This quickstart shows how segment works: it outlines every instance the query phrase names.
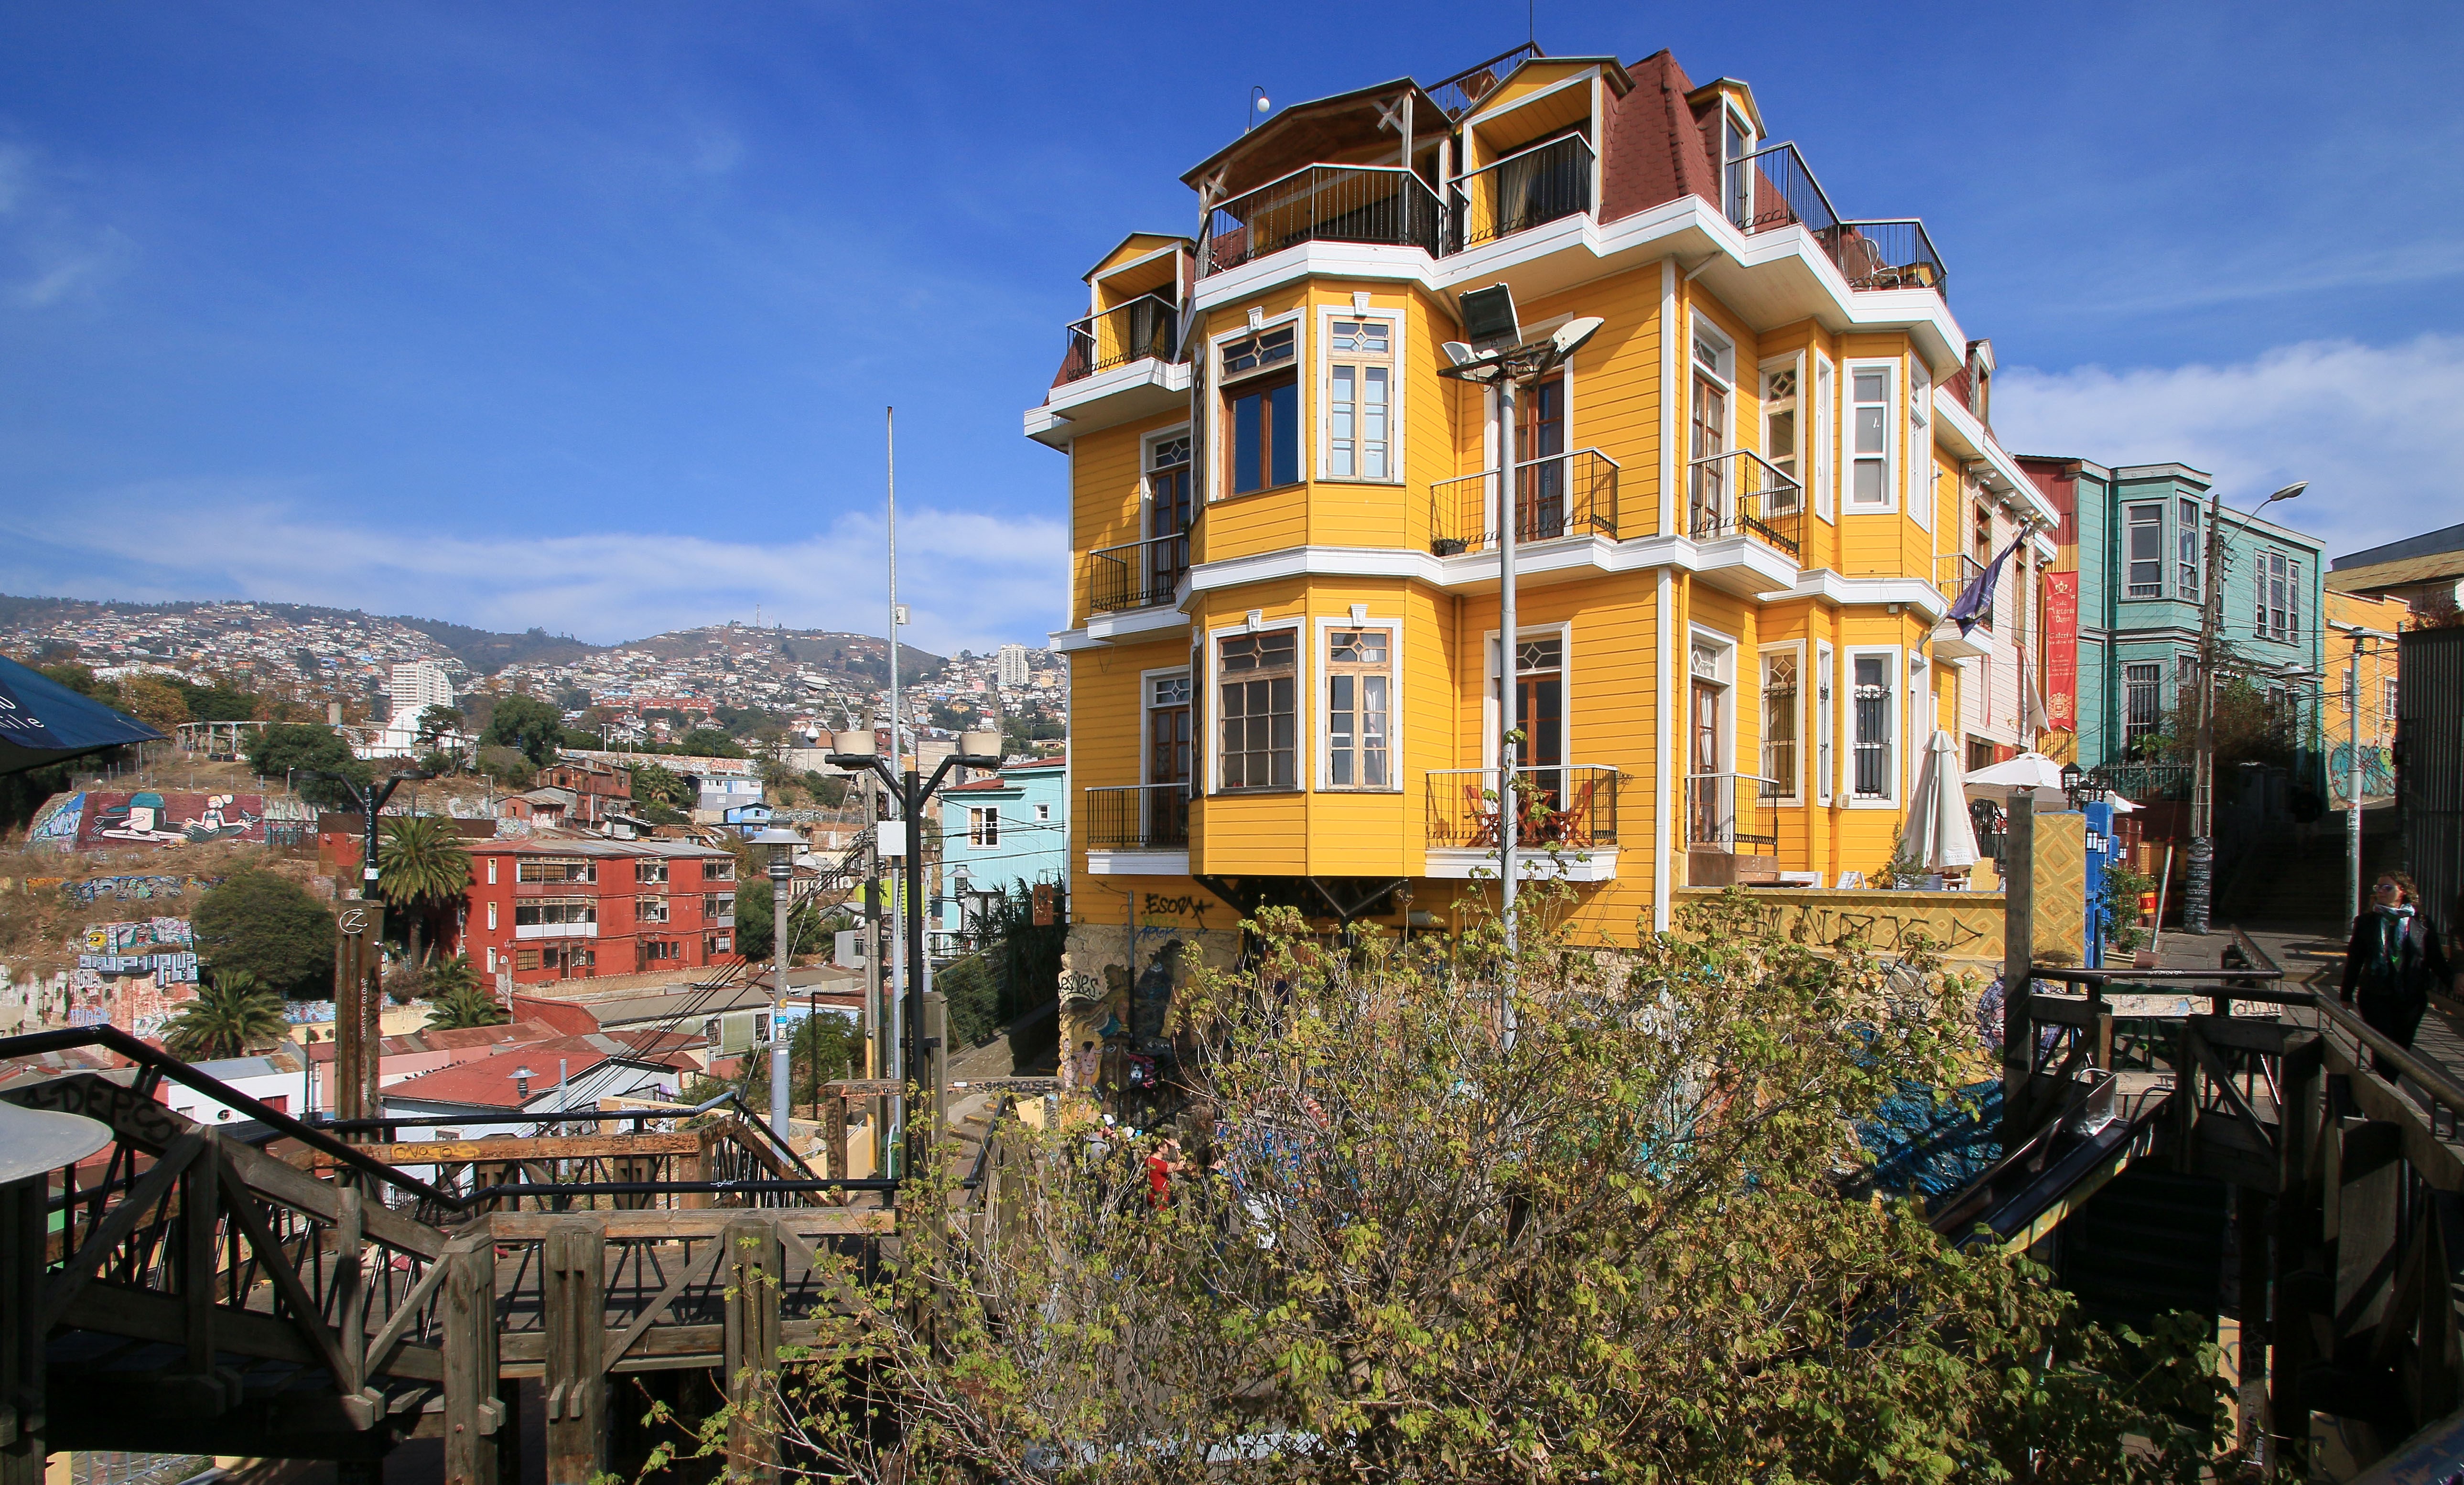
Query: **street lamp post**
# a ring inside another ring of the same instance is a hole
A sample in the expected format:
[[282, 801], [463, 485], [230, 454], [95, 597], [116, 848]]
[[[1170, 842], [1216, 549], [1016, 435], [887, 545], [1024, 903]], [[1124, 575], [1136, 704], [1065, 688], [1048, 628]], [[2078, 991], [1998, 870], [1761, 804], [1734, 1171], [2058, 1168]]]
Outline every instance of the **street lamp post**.
[[[954, 767], [994, 771], [1001, 767], [1001, 734], [995, 729], [965, 732], [957, 753], [943, 759], [927, 780], [914, 766], [899, 772], [876, 753], [871, 732], [839, 732], [827, 763], [850, 774], [869, 772], [880, 779], [899, 807], [901, 830], [891, 837], [903, 856], [900, 928], [905, 953], [895, 1005], [898, 1015], [889, 1038], [897, 1055], [897, 1078], [906, 1084], [921, 1081], [922, 1055], [930, 1050], [921, 1040], [925, 952], [922, 837], [924, 811]], [[906, 1174], [912, 1168], [901, 1147], [906, 1114], [904, 1094], [892, 1096], [890, 1134], [898, 1163], [895, 1173]]]
[[1517, 680], [1517, 547], [1520, 508], [1516, 446], [1519, 389], [1553, 372], [1604, 324], [1598, 317], [1572, 320], [1545, 338], [1525, 343], [1509, 287], [1503, 283], [1463, 294], [1460, 307], [1468, 342], [1447, 342], [1442, 349], [1451, 364], [1440, 371], [1442, 376], [1494, 387], [1498, 398], [1500, 467], [1497, 501], [1500, 588], [1499, 642], [1498, 836], [1501, 912], [1509, 967], [1501, 1000], [1501, 1036], [1510, 1047], [1516, 1036], [1511, 963], [1519, 947], [1516, 904], [1520, 798], [1516, 771], [1522, 743]]
[[771, 1015], [770, 1081], [770, 1114], [773, 1128], [781, 1139], [788, 1139], [790, 1105], [790, 1041], [783, 1030], [783, 1014], [787, 1005], [791, 947], [790, 929], [794, 856], [804, 841], [793, 830], [775, 828], [759, 831], [749, 842], [768, 851], [767, 869], [773, 891], [775, 979]]
[[[375, 1054], [381, 1012], [382, 989], [371, 991], [362, 967], [354, 970], [353, 983], [336, 988], [348, 995], [338, 994], [336, 1025], [336, 1060], [333, 1092], [337, 1117], [367, 1117], [376, 1113], [379, 1068]], [[300, 780], [322, 779], [338, 785], [362, 811], [363, 822], [362, 871], [351, 896], [363, 901], [374, 894], [380, 875], [376, 858], [377, 828], [381, 811], [402, 784], [432, 776], [423, 772], [397, 772], [383, 781], [363, 785], [331, 770], [300, 770], [294, 776]]]
[[[2209, 510], [2198, 657], [2198, 711], [2191, 796], [2191, 836], [2184, 907], [2184, 930], [2203, 935], [2210, 930], [2213, 867], [2213, 804], [2215, 673], [2221, 624], [2221, 587], [2219, 578], [2222, 511], [2220, 491], [2211, 491]], [[2307, 481], [2297, 481], [2276, 491], [2252, 512], [2301, 494]]]

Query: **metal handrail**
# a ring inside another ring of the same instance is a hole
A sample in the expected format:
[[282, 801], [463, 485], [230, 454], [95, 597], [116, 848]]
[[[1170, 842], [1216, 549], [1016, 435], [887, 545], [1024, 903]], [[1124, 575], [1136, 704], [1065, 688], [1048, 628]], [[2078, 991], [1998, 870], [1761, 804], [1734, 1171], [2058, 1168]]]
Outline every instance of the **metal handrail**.
[[[1151, 358], [1170, 361], [1180, 360], [1177, 341], [1179, 307], [1159, 294], [1149, 293], [1070, 322], [1067, 327], [1068, 338], [1062, 367], [1053, 383], [1057, 386], [1135, 360]], [[1099, 323], [1116, 316], [1128, 316], [1133, 327], [1113, 332], [1113, 345], [1108, 348]], [[1143, 338], [1135, 333], [1133, 318], [1140, 306], [1153, 305], [1153, 328]]]
[[[1423, 90], [1438, 104], [1450, 120], [1459, 120], [1492, 91], [1515, 66], [1526, 60], [1547, 55], [1534, 42], [1527, 42], [1430, 85]], [[1488, 86], [1474, 94], [1466, 84], [1485, 74], [1489, 78]], [[1452, 88], [1463, 100], [1459, 103], [1450, 103], [1444, 95]]]
[[[1201, 275], [1221, 272], [1312, 240], [1355, 241], [1422, 248], [1432, 257], [1442, 255], [1446, 247], [1440, 236], [1441, 198], [1418, 173], [1399, 166], [1309, 164], [1210, 209], [1199, 265]], [[1319, 209], [1328, 191], [1375, 175], [1396, 177], [1394, 194], [1337, 204], [1338, 208], [1323, 213]], [[1267, 225], [1268, 243], [1262, 247], [1257, 236], [1262, 223]], [[1284, 219], [1307, 207], [1307, 221]], [[1289, 184], [1309, 176], [1307, 186], [1296, 188]]]
[[[1527, 804], [1518, 819], [1529, 819], [1536, 828], [1522, 842], [1536, 852], [1570, 846], [1580, 849], [1615, 845], [1617, 840], [1617, 802], [1622, 775], [1615, 766], [1578, 763], [1516, 764], [1512, 769], [1470, 768], [1425, 770], [1425, 842], [1439, 848], [1496, 849], [1496, 821], [1503, 810], [1501, 772], [1532, 777], [1554, 776], [1557, 800], [1548, 803], [1546, 788], [1531, 791], [1540, 800], [1536, 808]], [[1438, 785], [1441, 779], [1478, 779], [1477, 798]]]
[[1803, 484], [1754, 450], [1739, 448], [1689, 460], [1689, 493], [1688, 535], [1700, 541], [1736, 535], [1749, 536], [1797, 560], [1802, 557], [1801, 540], [1796, 534], [1806, 504]]
[[[1158, 605], [1176, 598], [1179, 581], [1189, 569], [1189, 531], [1091, 550], [1088, 555], [1090, 610], [1103, 613]], [[1133, 560], [1129, 555], [1152, 548], [1158, 549]]]
[[[1180, 848], [1188, 843], [1188, 804], [1195, 797], [1191, 781], [1172, 782], [1104, 786], [1083, 785], [1087, 809], [1087, 842], [1090, 849]], [[1171, 791], [1177, 791], [1182, 804], [1177, 821], [1172, 819]]]
[[[1457, 177], [1449, 188], [1456, 204], [1455, 229], [1449, 251], [1455, 251], [1563, 218], [1591, 211], [1594, 206], [1592, 184], [1597, 157], [1587, 138], [1580, 134], [1570, 134], [1537, 143]], [[1535, 158], [1552, 151], [1576, 157], [1562, 176], [1536, 174], [1531, 179], [1540, 199], [1510, 212], [1503, 201], [1488, 201], [1484, 218], [1474, 223], [1482, 186], [1497, 191], [1505, 190], [1505, 177], [1495, 173], [1529, 161], [1535, 171], [1549, 167]]]
[[[1768, 143], [1749, 154], [1722, 162], [1722, 211], [1740, 231], [1749, 235], [1788, 226], [1803, 226], [1817, 234], [1837, 227], [1841, 222], [1828, 196], [1793, 140]], [[1749, 171], [1749, 194], [1742, 221], [1728, 199], [1739, 176]], [[1755, 205], [1763, 193], [1750, 189], [1750, 183], [1769, 183], [1774, 207], [1767, 208]]]
[[[1550, 540], [1590, 534], [1619, 540], [1617, 499], [1622, 465], [1596, 448], [1590, 447], [1516, 461], [1517, 541]], [[1454, 556], [1493, 547], [1499, 539], [1498, 470], [1488, 469], [1430, 483], [1432, 547], [1438, 556]]]
[[[1830, 234], [1836, 241], [1825, 246], [1853, 289], [1930, 288], [1942, 293], [1947, 287], [1947, 271], [1920, 218], [1840, 221]], [[1891, 245], [1895, 239], [1904, 239], [1904, 249], [1895, 250]]]

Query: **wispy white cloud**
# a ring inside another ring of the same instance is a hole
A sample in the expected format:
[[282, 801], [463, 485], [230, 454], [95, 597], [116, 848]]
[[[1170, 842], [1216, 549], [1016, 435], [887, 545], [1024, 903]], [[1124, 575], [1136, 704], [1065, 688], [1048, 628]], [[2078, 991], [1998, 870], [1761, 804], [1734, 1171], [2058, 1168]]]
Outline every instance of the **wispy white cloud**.
[[1997, 436], [2013, 450], [2075, 455], [2110, 465], [2177, 461], [2215, 474], [2228, 503], [2248, 504], [2292, 479], [2311, 481], [2302, 498], [2271, 513], [2325, 539], [2331, 556], [2464, 520], [2464, 337], [2431, 335], [2399, 344], [2374, 346], [2346, 341], [2315, 341], [2278, 347], [2248, 361], [2121, 370], [2093, 365], [2057, 373], [2013, 367], [1998, 380], [1993, 409]]
[[0, 142], [0, 300], [42, 310], [107, 281], [129, 268], [137, 258], [136, 243], [120, 228], [94, 220], [54, 188], [34, 152], [23, 145]]
[[[773, 543], [644, 532], [415, 532], [315, 514], [309, 491], [272, 483], [180, 482], [125, 488], [45, 512], [0, 514], [0, 588], [12, 592], [148, 600], [234, 597], [352, 607], [514, 630], [535, 625], [605, 644], [755, 614], [794, 626], [882, 633], [887, 620], [885, 536], [878, 514], [841, 514], [824, 530]], [[909, 642], [944, 652], [1037, 640], [1061, 618], [1067, 596], [1066, 533], [1054, 522], [924, 509], [901, 513], [901, 599], [913, 609]]]

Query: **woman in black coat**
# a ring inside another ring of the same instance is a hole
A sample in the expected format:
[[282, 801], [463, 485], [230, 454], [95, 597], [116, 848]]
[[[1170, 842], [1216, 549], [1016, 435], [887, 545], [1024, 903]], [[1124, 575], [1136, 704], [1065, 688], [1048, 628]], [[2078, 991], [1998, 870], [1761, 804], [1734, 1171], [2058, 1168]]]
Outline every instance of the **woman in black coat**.
[[[2439, 933], [2420, 912], [2415, 885], [2404, 873], [2381, 873], [2373, 886], [2371, 906], [2356, 917], [2343, 969], [2341, 998], [2357, 1009], [2365, 1022], [2409, 1050], [2427, 1009], [2429, 991], [2448, 989], [2452, 975]], [[2376, 1058], [2373, 1064], [2382, 1075], [2393, 1077], [2393, 1070]]]

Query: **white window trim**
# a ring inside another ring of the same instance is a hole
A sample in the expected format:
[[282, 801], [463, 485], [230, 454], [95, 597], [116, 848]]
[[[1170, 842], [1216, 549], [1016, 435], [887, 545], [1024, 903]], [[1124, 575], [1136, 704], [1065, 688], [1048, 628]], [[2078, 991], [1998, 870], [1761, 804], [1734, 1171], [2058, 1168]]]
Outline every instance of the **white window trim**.
[[[1735, 775], [1738, 749], [1737, 658], [1741, 651], [1739, 639], [1701, 624], [1689, 622], [1681, 674], [1686, 686], [1685, 694], [1690, 710], [1691, 687], [1696, 678], [1691, 666], [1692, 651], [1699, 642], [1721, 651], [1714, 679], [1724, 688], [1724, 708], [1714, 747], [1725, 766], [1714, 771]], [[1682, 757], [1683, 774], [1693, 773], [1692, 741], [1693, 719], [1689, 710], [1685, 719]]]
[[[1230, 497], [1222, 469], [1224, 445], [1221, 425], [1223, 394], [1237, 382], [1226, 382], [1220, 372], [1221, 348], [1228, 343], [1288, 322], [1295, 327], [1295, 343], [1291, 365], [1295, 369], [1309, 365], [1310, 349], [1305, 310], [1297, 307], [1281, 315], [1265, 317], [1254, 327], [1244, 321], [1208, 338], [1205, 385], [1208, 390], [1203, 410], [1207, 428], [1203, 442], [1205, 467], [1197, 471], [1202, 492], [1200, 507]], [[1309, 471], [1306, 460], [1300, 464], [1305, 480]], [[1239, 381], [1245, 382], [1253, 378], [1245, 373]], [[1296, 404], [1306, 406], [1306, 400], [1296, 399]]]
[[1809, 674], [1806, 664], [1805, 642], [1801, 640], [1764, 644], [1757, 651], [1757, 695], [1758, 775], [1764, 766], [1759, 755], [1767, 753], [1770, 739], [1768, 709], [1763, 700], [1766, 688], [1763, 663], [1770, 655], [1786, 653], [1794, 656], [1797, 675], [1795, 761], [1791, 776], [1784, 780], [1788, 794], [1763, 801], [1775, 807], [1801, 808], [1807, 803], [1804, 782], [1807, 771], [1809, 698]]
[[[1930, 367], [1919, 357], [1910, 355], [1903, 401], [1910, 484], [1909, 494], [1911, 518], [1919, 528], [1929, 533], [1934, 530], [1942, 471], [1934, 456], [1935, 417], [1930, 404], [1935, 383]], [[1918, 385], [1918, 376], [1925, 378], [1921, 391]]]
[[[1870, 515], [1896, 514], [1901, 508], [1902, 445], [1904, 424], [1901, 387], [1903, 376], [1899, 358], [1859, 358], [1844, 361], [1840, 379], [1843, 414], [1841, 421], [1841, 470], [1843, 477], [1839, 510], [1844, 514]], [[1882, 504], [1859, 504], [1853, 501], [1854, 472], [1859, 460], [1854, 446], [1854, 413], [1859, 404], [1853, 392], [1857, 373], [1868, 369], [1880, 369], [1888, 380], [1881, 404], [1887, 413], [1882, 442]]]
[[[1841, 792], [1848, 809], [1899, 810], [1905, 789], [1901, 775], [1906, 753], [1905, 731], [1911, 688], [1904, 670], [1903, 647], [1897, 645], [1849, 645], [1844, 649], [1843, 683], [1839, 688], [1841, 734], [1846, 745], [1841, 750]], [[1855, 794], [1855, 662], [1866, 656], [1882, 656], [1895, 693], [1890, 710], [1894, 733], [1889, 743], [1891, 753], [1881, 773], [1892, 794], [1881, 798], [1862, 798]]]
[[1388, 757], [1389, 784], [1381, 787], [1337, 786], [1331, 783], [1331, 707], [1319, 707], [1313, 790], [1341, 795], [1382, 795], [1403, 793], [1402, 730], [1403, 709], [1402, 694], [1404, 622], [1400, 617], [1383, 618], [1372, 615], [1356, 622], [1348, 618], [1318, 617], [1315, 621], [1319, 679], [1323, 682], [1332, 673], [1325, 657], [1332, 630], [1378, 629], [1389, 636]]
[[[1404, 348], [1405, 321], [1402, 310], [1373, 307], [1363, 312], [1345, 305], [1319, 306], [1320, 342], [1317, 386], [1316, 478], [1350, 485], [1386, 486], [1406, 484], [1404, 477]], [[1331, 325], [1335, 319], [1355, 320], [1380, 319], [1390, 322], [1388, 363], [1391, 369], [1388, 390], [1388, 443], [1389, 475], [1381, 480], [1364, 475], [1337, 476], [1331, 471], [1331, 370], [1334, 358]]]
[[1828, 641], [1815, 641], [1815, 681], [1810, 709], [1815, 723], [1815, 755], [1811, 761], [1815, 774], [1815, 803], [1826, 806], [1833, 804], [1837, 781], [1837, 715], [1833, 703], [1836, 687], [1836, 657], [1834, 644]]
[[1812, 438], [1809, 415], [1813, 404], [1807, 381], [1809, 365], [1808, 352], [1803, 350], [1764, 360], [1757, 363], [1755, 442], [1763, 457], [1776, 465], [1777, 461], [1769, 446], [1770, 416], [1769, 412], [1768, 377], [1772, 371], [1789, 370], [1794, 374], [1796, 409], [1796, 448], [1792, 452], [1795, 464], [1794, 476], [1800, 484], [1798, 510], [1803, 510], [1812, 500]]
[[[1502, 670], [1505, 661], [1497, 628], [1485, 629], [1483, 639], [1485, 671], [1483, 688], [1483, 731], [1476, 764], [1493, 784], [1500, 753], [1501, 693]], [[1555, 636], [1560, 643], [1561, 711], [1559, 753], [1566, 767], [1575, 764], [1571, 742], [1575, 713], [1575, 653], [1571, 621], [1553, 623], [1517, 624], [1516, 640]]]
[[[1185, 419], [1176, 425], [1141, 435], [1138, 446], [1138, 462], [1135, 490], [1138, 506], [1135, 526], [1139, 540], [1147, 539], [1153, 526], [1153, 491], [1152, 481], [1154, 450], [1156, 445], [1176, 438], [1192, 437], [1193, 425]], [[1201, 475], [1196, 464], [1197, 444], [1193, 438], [1192, 478], [1194, 482]], [[1201, 499], [1193, 499], [1194, 508], [1203, 503]]]
[[1838, 400], [1840, 385], [1834, 360], [1817, 349], [1813, 356], [1815, 385], [1810, 399], [1801, 392], [1801, 402], [1811, 402], [1815, 422], [1811, 434], [1812, 491], [1815, 511], [1819, 519], [1836, 524], [1837, 429], [1839, 424]]
[[[1577, 440], [1577, 357], [1569, 355], [1551, 373], [1561, 381], [1565, 449], [1570, 453], [1586, 447]], [[1483, 402], [1485, 423], [1482, 471], [1490, 472], [1497, 470], [1502, 440], [1502, 411], [1500, 392], [1493, 385], [1484, 391]], [[1487, 530], [1494, 532], [1503, 516], [1501, 489], [1497, 480], [1484, 482], [1484, 518]], [[1524, 334], [1536, 339], [1572, 319], [1571, 315], [1563, 315], [1524, 327]], [[1516, 453], [1518, 463], [1531, 459], [1534, 455], [1518, 442]]]
[[1253, 626], [1244, 622], [1208, 629], [1204, 658], [1206, 701], [1199, 713], [1206, 728], [1203, 742], [1204, 770], [1193, 794], [1210, 796], [1224, 794], [1235, 797], [1306, 792], [1312, 763], [1307, 756], [1296, 756], [1292, 789], [1253, 788], [1226, 791], [1221, 786], [1220, 758], [1221, 692], [1220, 641], [1224, 638], [1285, 629], [1294, 631], [1295, 656], [1294, 734], [1296, 750], [1304, 750], [1312, 734], [1311, 688], [1314, 671], [1310, 664], [1305, 622], [1301, 616], [1262, 621]]
[[[1142, 786], [1158, 782], [1151, 776], [1153, 757], [1151, 719], [1155, 681], [1178, 677], [1192, 677], [1191, 666], [1181, 665], [1140, 670], [1138, 681], [1138, 746], [1137, 780]], [[1196, 688], [1193, 684], [1191, 704], [1194, 714], [1202, 717], [1205, 711], [1197, 702]], [[1193, 735], [1193, 764], [1197, 762], [1201, 739]], [[1195, 796], [1201, 780], [1194, 777], [1190, 782]]]

